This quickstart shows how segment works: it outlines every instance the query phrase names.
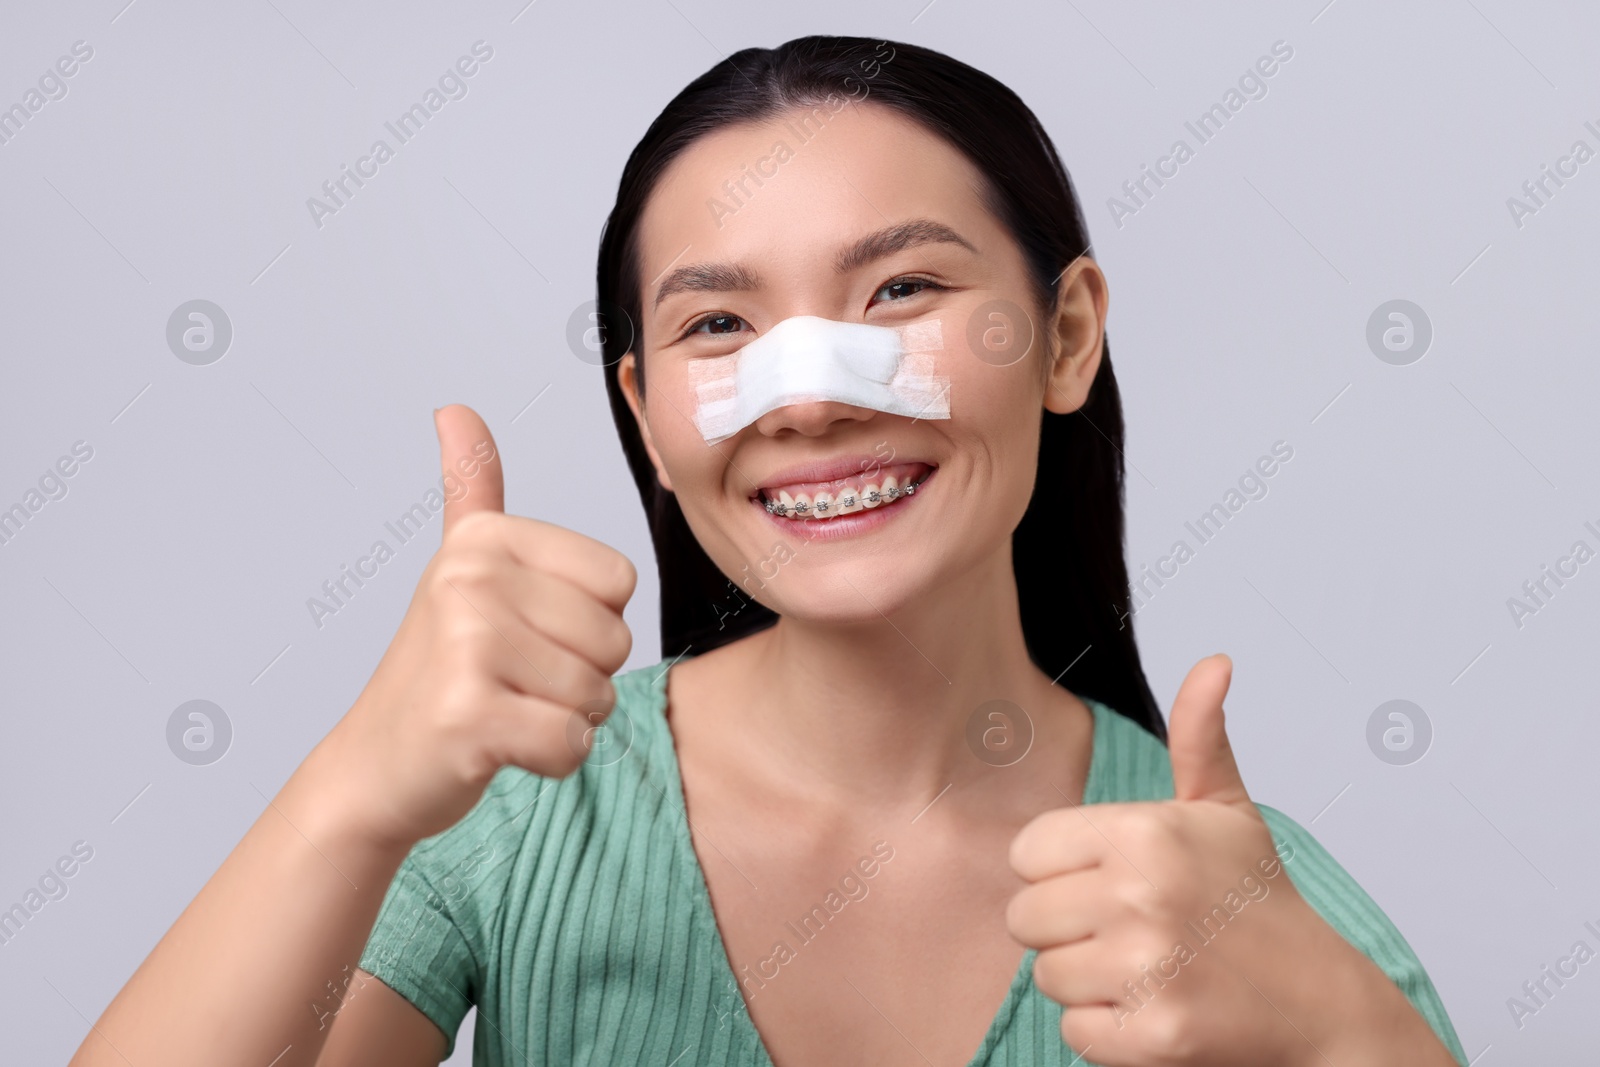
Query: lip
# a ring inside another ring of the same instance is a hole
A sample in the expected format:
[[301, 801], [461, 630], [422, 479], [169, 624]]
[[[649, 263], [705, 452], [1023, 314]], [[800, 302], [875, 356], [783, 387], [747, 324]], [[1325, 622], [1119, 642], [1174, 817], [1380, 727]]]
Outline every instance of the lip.
[[867, 472], [911, 464], [922, 464], [937, 471], [937, 464], [914, 456], [903, 458], [893, 455], [887, 460], [878, 454], [864, 454], [842, 456], [796, 464], [771, 473], [760, 480], [757, 487], [750, 492], [749, 497], [758, 501], [764, 489], [811, 483], [824, 486], [828, 483], [861, 476]]

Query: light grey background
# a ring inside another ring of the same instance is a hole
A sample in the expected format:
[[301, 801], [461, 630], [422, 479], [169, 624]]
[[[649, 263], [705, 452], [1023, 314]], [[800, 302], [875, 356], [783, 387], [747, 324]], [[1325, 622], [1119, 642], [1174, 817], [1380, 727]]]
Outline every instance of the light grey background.
[[[656, 660], [656, 586], [645, 524], [605, 404], [601, 373], [566, 348], [567, 318], [592, 292], [596, 243], [626, 154], [667, 99], [726, 52], [820, 31], [886, 37], [943, 50], [1000, 78], [1038, 112], [1073, 174], [1111, 290], [1110, 337], [1128, 413], [1129, 565], [1152, 563], [1277, 440], [1295, 456], [1138, 614], [1150, 681], [1164, 707], [1196, 658], [1223, 649], [1236, 660], [1229, 725], [1252, 795], [1306, 824], [1395, 920], [1427, 967], [1478, 1064], [1569, 1063], [1594, 1045], [1600, 962], [1585, 967], [1519, 1030], [1505, 1001], [1600, 923], [1595, 708], [1600, 561], [1589, 563], [1519, 628], [1506, 602], [1579, 539], [1600, 550], [1600, 479], [1595, 472], [1597, 159], [1518, 227], [1506, 201], [1600, 122], [1599, 17], [1589, 5], [1476, 0], [1214, 5], [897, 3], [774, 5], [672, 2], [402, 4], [107, 2], [7, 6], [0, 32], [0, 106], [10, 106], [78, 39], [95, 54], [0, 152], [0, 508], [16, 503], [80, 439], [94, 455], [0, 552], [4, 745], [0, 745], [0, 907], [10, 907], [77, 840], [94, 856], [0, 953], [0, 1061], [59, 1063], [364, 683], [398, 624], [438, 530], [409, 545], [319, 630], [305, 603], [439, 478], [430, 409], [461, 400], [485, 416], [505, 455], [508, 507], [603, 538], [640, 564], [632, 667]], [[305, 205], [480, 38], [495, 50], [468, 86], [319, 230]], [[1280, 39], [1295, 50], [1256, 98], [1120, 228], [1106, 204]], [[1432, 348], [1409, 367], [1380, 362], [1365, 342], [1369, 315], [1392, 298], [1416, 302], [1433, 323]], [[232, 348], [209, 367], [179, 361], [165, 341], [168, 316], [190, 299], [213, 300], [232, 320]], [[195, 698], [216, 701], [232, 723], [231, 749], [209, 767], [180, 762], [165, 741], [172, 710]], [[1421, 705], [1435, 733], [1423, 760], [1393, 767], [1368, 750], [1368, 716], [1395, 697]], [[453, 1063], [470, 1062], [470, 1017]]]

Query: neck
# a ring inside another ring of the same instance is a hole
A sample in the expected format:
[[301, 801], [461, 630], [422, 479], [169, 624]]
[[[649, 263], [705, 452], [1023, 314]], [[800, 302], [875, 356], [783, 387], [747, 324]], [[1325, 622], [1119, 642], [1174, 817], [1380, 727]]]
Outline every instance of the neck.
[[968, 727], [979, 707], [994, 700], [1009, 700], [1025, 710], [1039, 741], [1085, 744], [1089, 732], [1073, 729], [1062, 711], [1078, 701], [1058, 688], [1030, 660], [1022, 631], [1016, 583], [1008, 548], [922, 600], [848, 626], [781, 617], [775, 625], [707, 657], [727, 656], [722, 692], [739, 694], [738, 700], [715, 699], [717, 728], [755, 776], [790, 785], [813, 802], [921, 808], [948, 787], [980, 779], [1007, 788], [1049, 766], [1045, 760], [998, 775], [969, 748]]

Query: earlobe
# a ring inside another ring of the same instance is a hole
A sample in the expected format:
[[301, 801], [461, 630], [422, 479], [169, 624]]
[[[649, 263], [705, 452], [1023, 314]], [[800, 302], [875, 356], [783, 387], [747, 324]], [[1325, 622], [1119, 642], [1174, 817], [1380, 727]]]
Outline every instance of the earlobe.
[[672, 491], [671, 482], [654, 444], [643, 402], [638, 392], [635, 355], [630, 350], [618, 363], [618, 383], [635, 418], [647, 454], [655, 470], [659, 484], [667, 491]]
[[1086, 402], [1100, 363], [1101, 350], [1098, 346], [1091, 351], [1079, 354], [1063, 353], [1058, 359], [1048, 379], [1043, 404], [1046, 409], [1056, 414], [1066, 414], [1079, 410]]
[[1086, 403], [1090, 388], [1098, 372], [1104, 345], [1104, 330], [1108, 299], [1105, 279], [1097, 264], [1085, 255], [1075, 260], [1063, 274], [1059, 284], [1056, 311], [1051, 324], [1050, 338], [1055, 359], [1047, 376], [1043, 401], [1045, 409], [1063, 415], [1078, 410]]

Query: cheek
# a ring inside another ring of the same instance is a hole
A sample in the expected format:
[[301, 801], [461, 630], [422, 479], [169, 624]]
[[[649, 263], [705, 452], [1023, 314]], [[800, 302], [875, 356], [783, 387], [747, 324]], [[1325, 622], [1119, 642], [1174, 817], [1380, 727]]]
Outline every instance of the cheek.
[[1014, 419], [1019, 411], [1039, 409], [1043, 394], [1043, 340], [1032, 323], [1018, 323], [1018, 306], [1006, 300], [989, 300], [972, 309], [961, 307], [941, 317], [944, 346], [937, 359], [937, 373], [949, 377], [952, 413], [965, 412], [984, 422], [1009, 417]]
[[[987, 454], [993, 462], [1015, 466], [1024, 450], [1037, 440], [1043, 393], [1035, 362], [1024, 360], [1010, 366], [996, 367], [973, 358], [955, 361], [945, 373], [950, 377], [951, 419], [941, 427], [964, 444], [957, 447], [975, 447], [980, 454]], [[1029, 453], [1029, 470], [1035, 456]]]
[[969, 472], [973, 507], [985, 517], [977, 522], [989, 532], [983, 536], [1002, 536], [1020, 522], [1032, 495], [1038, 460], [1043, 388], [1037, 377], [1037, 365], [1028, 359], [1007, 367], [996, 367], [973, 359], [968, 366], [950, 370], [952, 419], [940, 428], [949, 436], [953, 461]]
[[1009, 367], [999, 368], [977, 363], [975, 367], [961, 374], [951, 374], [952, 414], [965, 417], [989, 427], [1001, 427], [1018, 424], [1020, 413], [1027, 411], [1031, 414], [1039, 408], [1040, 392], [1032, 364], [1024, 362]]
[[748, 505], [745, 481], [727, 458], [733, 454], [733, 440], [714, 446], [708, 445], [694, 421], [693, 394], [682, 377], [667, 373], [659, 382], [649, 381], [650, 423], [654, 445], [671, 485], [671, 490], [691, 532], [710, 558], [727, 573], [735, 573], [757, 549], [744, 543], [747, 517], [742, 512]]
[[717, 451], [707, 445], [694, 422], [694, 399], [683, 374], [673, 365], [655, 372], [657, 376], [647, 379], [646, 407], [652, 442], [680, 498], [693, 495], [693, 490], [704, 486], [709, 472], [722, 463]]

